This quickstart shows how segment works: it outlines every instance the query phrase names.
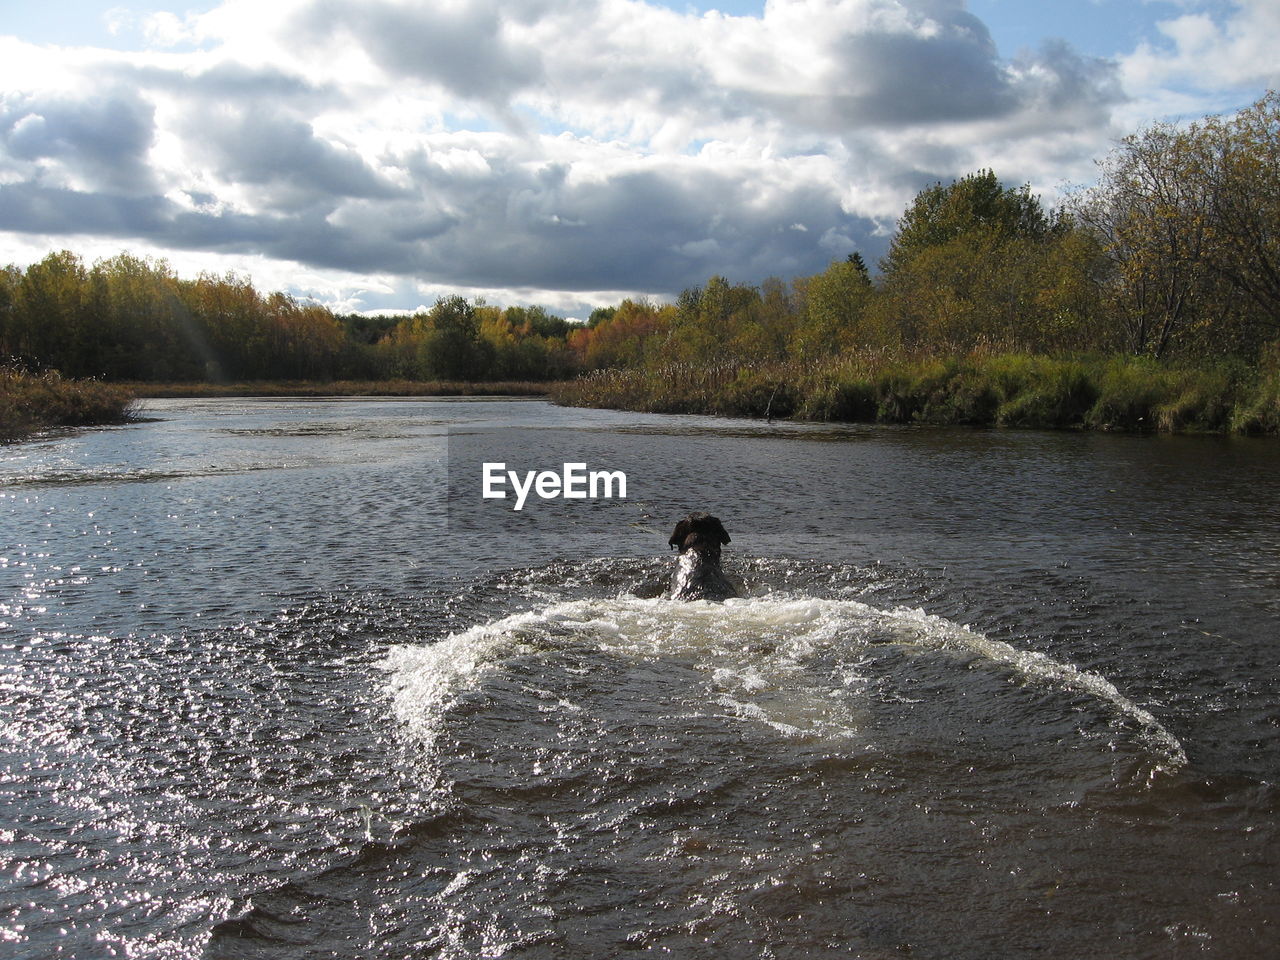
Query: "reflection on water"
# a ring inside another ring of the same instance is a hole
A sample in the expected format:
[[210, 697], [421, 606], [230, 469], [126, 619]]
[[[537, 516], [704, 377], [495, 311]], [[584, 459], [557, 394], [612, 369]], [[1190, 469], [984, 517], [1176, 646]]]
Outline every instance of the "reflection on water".
[[[0, 723], [1, 947], [17, 956], [611, 957], [630, 949], [687, 957], [1271, 956], [1275, 943], [1280, 702], [1273, 646], [1280, 606], [1280, 449], [1267, 442], [779, 424], [567, 410], [529, 401], [155, 401], [149, 423], [57, 436], [0, 449]], [[671, 522], [695, 508], [720, 515], [734, 536], [725, 560], [748, 594], [725, 605], [663, 601]], [[478, 497], [478, 463], [494, 454], [520, 470], [578, 460], [628, 472], [627, 501], [532, 501], [521, 514]]]

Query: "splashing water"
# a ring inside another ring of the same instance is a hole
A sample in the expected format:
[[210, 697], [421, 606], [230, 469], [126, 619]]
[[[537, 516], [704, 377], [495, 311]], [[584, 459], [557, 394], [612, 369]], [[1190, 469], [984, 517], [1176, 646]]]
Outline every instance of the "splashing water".
[[776, 595], [715, 603], [629, 598], [560, 602], [456, 632], [433, 644], [393, 646], [383, 662], [395, 715], [417, 737], [428, 745], [438, 734], [452, 706], [511, 659], [548, 655], [573, 647], [640, 661], [667, 660], [694, 668], [709, 699], [740, 719], [762, 722], [788, 737], [840, 737], [864, 739], [871, 725], [866, 706], [868, 696], [888, 700], [905, 696], [890, 674], [876, 674], [876, 663], [888, 649], [916, 658], [957, 653], [969, 656], [968, 670], [1010, 671], [1028, 686], [1065, 691], [1091, 699], [1116, 716], [1137, 726], [1140, 741], [1156, 755], [1159, 770], [1169, 772], [1187, 763], [1182, 745], [1151, 713], [1129, 700], [1108, 679], [1037, 652], [1027, 652], [916, 608], [879, 609], [858, 601]]

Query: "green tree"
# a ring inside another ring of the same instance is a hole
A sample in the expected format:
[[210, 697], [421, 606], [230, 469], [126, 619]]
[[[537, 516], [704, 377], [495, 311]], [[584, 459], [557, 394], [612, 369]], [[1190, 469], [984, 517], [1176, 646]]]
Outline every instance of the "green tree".
[[0, 362], [5, 362], [18, 357], [21, 353], [19, 338], [19, 290], [23, 277], [23, 271], [14, 264], [10, 264], [0, 270]]
[[855, 251], [847, 256], [847, 262], [853, 266], [861, 278], [864, 285], [870, 287], [872, 283], [869, 270], [861, 252]]
[[1051, 222], [1038, 198], [1031, 194], [1029, 185], [1005, 189], [992, 170], [984, 170], [967, 176], [948, 185], [938, 183], [921, 191], [898, 222], [897, 232], [881, 265], [883, 271], [890, 275], [906, 266], [921, 252], [975, 234], [983, 234], [997, 241], [1016, 238], [1042, 238], [1050, 230]]
[[183, 287], [184, 304], [204, 332], [206, 350], [203, 375], [208, 380], [243, 380], [264, 379], [268, 374], [267, 311], [265, 302], [247, 277], [230, 272], [223, 275], [203, 274], [193, 283]]
[[851, 348], [883, 344], [883, 332], [864, 323], [866, 308], [873, 294], [868, 272], [860, 256], [855, 254], [843, 261], [832, 262], [825, 272], [809, 278], [804, 286], [803, 311], [793, 331], [790, 346], [790, 354], [807, 361], [838, 353]]
[[[990, 170], [972, 174], [945, 187], [939, 184], [922, 191], [907, 209], [885, 260], [880, 295], [867, 313], [866, 328], [877, 333], [881, 344], [892, 344], [891, 327], [904, 344], [960, 352], [976, 349], [1042, 349], [1067, 342], [1083, 333], [1081, 310], [1089, 301], [1084, 292], [1095, 287], [1099, 260], [1090, 261], [1071, 237], [1076, 230], [1073, 221], [1046, 211], [1027, 186], [1006, 189]], [[1093, 272], [1087, 281], [1072, 285], [1061, 273], [1067, 264]]]
[[712, 276], [704, 287], [686, 290], [678, 297], [674, 323], [669, 330], [660, 360], [706, 364], [709, 358], [726, 359], [755, 359], [741, 354], [745, 346], [757, 342], [754, 329], [759, 323], [760, 292], [752, 286], [730, 283], [724, 276]]
[[198, 328], [180, 295], [180, 284], [166, 261], [123, 253], [96, 262], [90, 275], [94, 323], [98, 333], [96, 351], [108, 366], [99, 372], [114, 378], [156, 380], [200, 378], [203, 373], [204, 332]]
[[479, 338], [479, 322], [475, 307], [460, 296], [440, 297], [427, 316], [427, 328], [418, 350], [419, 371], [425, 376], [461, 380], [483, 379], [488, 376], [492, 352]]
[[619, 308], [611, 306], [594, 308], [589, 315], [587, 325], [590, 328], [594, 328], [602, 323], [612, 319]]
[[74, 376], [87, 360], [90, 338], [82, 311], [87, 275], [81, 259], [74, 253], [65, 250], [49, 255], [27, 268], [15, 291], [12, 336], [15, 356], [30, 364], [56, 368]]
[[779, 361], [786, 358], [792, 331], [796, 323], [797, 299], [793, 290], [779, 278], [769, 277], [761, 284], [759, 302], [755, 312], [750, 355], [763, 361]]
[[1115, 325], [1111, 322], [1103, 296], [1111, 269], [1096, 235], [1067, 216], [1061, 216], [1048, 243], [1041, 244], [1025, 275], [1028, 297], [1025, 320], [1019, 327], [1022, 349], [1053, 353], [1121, 349], [1114, 338]]

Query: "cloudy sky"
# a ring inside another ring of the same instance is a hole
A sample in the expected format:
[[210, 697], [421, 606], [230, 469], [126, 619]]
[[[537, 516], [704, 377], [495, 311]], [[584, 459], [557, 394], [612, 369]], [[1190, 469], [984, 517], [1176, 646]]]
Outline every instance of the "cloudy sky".
[[56, 249], [70, 248], [90, 260], [124, 251], [167, 258], [181, 276], [236, 270], [265, 290], [282, 289], [345, 310], [412, 308], [454, 291], [500, 304], [540, 303], [571, 316], [631, 294], [666, 298], [717, 273], [743, 283], [813, 273], [856, 249], [874, 263], [905, 204], [923, 186], [990, 166], [1009, 184], [1028, 182], [1051, 203], [1068, 184], [1087, 182], [1113, 140], [1150, 122], [1234, 110], [1280, 84], [1280, 4], [1272, 0], [723, 0], [285, 0], [0, 2], [0, 262], [25, 265]]

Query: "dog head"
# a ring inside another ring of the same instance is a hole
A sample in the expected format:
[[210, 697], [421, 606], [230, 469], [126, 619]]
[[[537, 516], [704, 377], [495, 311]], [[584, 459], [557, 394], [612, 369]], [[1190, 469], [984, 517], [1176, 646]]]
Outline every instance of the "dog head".
[[678, 522], [669, 540], [670, 547], [682, 553], [689, 549], [713, 551], [718, 556], [721, 545], [731, 543], [730, 538], [719, 519], [703, 512], [693, 512]]

